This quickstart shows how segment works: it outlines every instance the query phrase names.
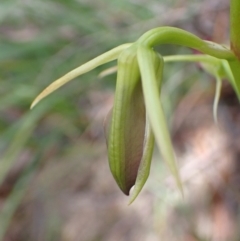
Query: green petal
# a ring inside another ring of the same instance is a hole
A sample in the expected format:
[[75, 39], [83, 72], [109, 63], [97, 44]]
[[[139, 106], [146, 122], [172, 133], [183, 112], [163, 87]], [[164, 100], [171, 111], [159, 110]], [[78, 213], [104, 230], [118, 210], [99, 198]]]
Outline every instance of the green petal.
[[133, 44], [123, 44], [97, 57], [86, 63], [71, 71], [65, 75], [55, 81], [51, 84], [36, 97], [31, 106], [32, 109], [40, 100], [41, 100], [62, 86], [78, 76], [90, 71], [97, 67], [113, 60], [117, 59], [120, 53], [125, 49], [132, 45]]
[[159, 99], [160, 97], [160, 93], [157, 82], [156, 73], [154, 67], [155, 52], [151, 49], [140, 45], [137, 51], [137, 56], [140, 70], [142, 79], [143, 90], [146, 107], [147, 115], [149, 119], [150, 123], [152, 129], [158, 146], [169, 168], [172, 173], [181, 192], [183, 195], [183, 190], [182, 185], [179, 174], [178, 167], [177, 167], [174, 153], [173, 148], [165, 118], [165, 116]]

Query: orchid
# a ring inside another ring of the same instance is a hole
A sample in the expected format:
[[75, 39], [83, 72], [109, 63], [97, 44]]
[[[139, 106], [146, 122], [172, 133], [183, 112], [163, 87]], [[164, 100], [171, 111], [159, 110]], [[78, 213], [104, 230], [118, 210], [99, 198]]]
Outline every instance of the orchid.
[[[117, 59], [117, 79], [114, 103], [112, 108], [105, 120], [105, 133], [107, 141], [109, 165], [114, 178], [120, 189], [128, 196], [133, 185], [134, 187], [130, 197], [130, 203], [134, 201], [142, 189], [149, 175], [153, 150], [155, 141], [169, 169], [175, 180], [179, 190], [183, 193], [181, 180], [165, 116], [160, 98], [162, 76], [164, 69], [164, 64], [175, 61], [195, 61], [200, 62], [205, 69], [216, 78], [217, 82], [216, 94], [214, 104], [214, 117], [217, 122], [217, 104], [219, 99], [221, 87], [221, 78], [227, 78], [237, 93], [238, 97], [240, 97], [239, 61], [234, 52], [226, 47], [209, 41], [205, 41], [186, 31], [177, 28], [169, 27], [160, 27], [149, 31], [144, 34], [135, 42], [121, 45], [101, 55], [73, 70], [55, 81], [41, 93], [37, 97], [33, 102], [31, 107], [35, 106], [38, 102], [60, 87], [77, 77], [101, 65]], [[195, 55], [163, 56], [154, 50], [154, 47], [163, 44], [173, 44], [192, 48], [204, 54]]]

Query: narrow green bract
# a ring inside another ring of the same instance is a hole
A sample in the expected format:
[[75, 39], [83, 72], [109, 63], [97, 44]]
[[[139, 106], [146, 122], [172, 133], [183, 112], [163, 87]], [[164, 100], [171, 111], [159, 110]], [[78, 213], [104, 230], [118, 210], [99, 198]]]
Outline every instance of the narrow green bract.
[[140, 45], [138, 48], [138, 54], [137, 54], [142, 78], [143, 88], [147, 112], [152, 130], [153, 130], [156, 141], [161, 153], [177, 183], [179, 189], [183, 192], [182, 186], [176, 162], [172, 144], [170, 136], [166, 122], [165, 117], [160, 101], [160, 93], [157, 82], [157, 78], [156, 73], [154, 69], [154, 64], [155, 52], [150, 48], [145, 47]]

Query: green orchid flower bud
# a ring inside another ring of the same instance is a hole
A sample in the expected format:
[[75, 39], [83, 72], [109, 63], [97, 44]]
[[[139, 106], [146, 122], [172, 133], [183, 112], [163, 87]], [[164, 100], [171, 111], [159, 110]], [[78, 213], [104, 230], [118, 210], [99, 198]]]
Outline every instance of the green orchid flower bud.
[[[117, 183], [122, 191], [128, 196], [131, 188], [136, 184], [131, 200], [133, 201], [141, 190], [147, 179], [149, 173], [154, 143], [153, 135], [147, 120], [140, 73], [138, 65], [136, 47], [134, 45], [123, 51], [119, 57], [118, 62], [118, 71], [116, 91], [113, 109], [105, 122], [105, 130], [107, 139], [109, 163], [111, 171]], [[155, 70], [159, 73], [160, 57], [156, 52]]]
[[145, 133], [146, 115], [139, 71], [136, 54], [135, 46], [122, 52], [118, 60], [118, 68], [117, 83], [113, 109], [108, 122], [109, 123], [107, 139], [108, 147], [108, 154], [110, 169], [117, 183], [122, 191], [127, 195], [128, 195], [131, 188], [135, 183], [136, 178], [143, 151], [143, 146]]

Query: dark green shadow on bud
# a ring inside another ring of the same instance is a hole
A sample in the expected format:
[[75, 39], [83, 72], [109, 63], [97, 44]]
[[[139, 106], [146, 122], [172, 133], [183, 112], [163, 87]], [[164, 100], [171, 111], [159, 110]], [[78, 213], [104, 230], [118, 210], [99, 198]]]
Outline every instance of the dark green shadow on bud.
[[111, 112], [107, 117], [105, 123], [105, 131], [107, 140], [109, 164], [112, 173], [120, 189], [127, 195], [129, 195], [130, 189], [135, 183], [137, 176], [139, 167], [143, 154], [145, 140], [146, 118], [146, 114], [139, 69], [138, 67], [135, 48], [133, 47], [124, 51], [119, 58], [118, 65], [118, 71], [116, 91], [113, 110]]

